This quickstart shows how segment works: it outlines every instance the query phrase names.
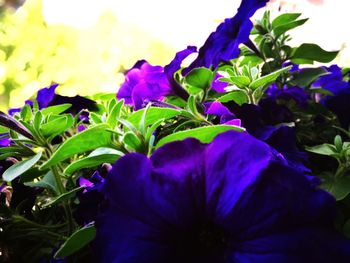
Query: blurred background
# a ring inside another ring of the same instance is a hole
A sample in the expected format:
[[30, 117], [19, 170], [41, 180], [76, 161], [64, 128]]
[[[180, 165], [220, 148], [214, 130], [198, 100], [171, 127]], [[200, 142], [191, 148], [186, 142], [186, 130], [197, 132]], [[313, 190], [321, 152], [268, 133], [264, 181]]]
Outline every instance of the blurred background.
[[[116, 93], [124, 78], [122, 72], [131, 67], [138, 59], [146, 59], [152, 64], [167, 65], [177, 51], [183, 49], [188, 45], [201, 46], [209, 35], [224, 18], [233, 16], [240, 2], [239, 0], [223, 0], [209, 1], [187, 0], [168, 1], [156, 0], [7, 0], [0, 0], [0, 109], [22, 106], [25, 100], [34, 95], [41, 88], [49, 85], [54, 82], [60, 84], [58, 93], [70, 96], [79, 95], [90, 95], [102, 92]], [[294, 39], [292, 44], [297, 45], [304, 42], [316, 43], [327, 50], [343, 50], [335, 62], [344, 65], [350, 66], [350, 38], [347, 15], [350, 5], [350, 1], [340, 0], [271, 0], [267, 7], [275, 16], [280, 12], [299, 12], [310, 19], [305, 25], [291, 32]], [[259, 10], [255, 17], [260, 18], [264, 10]]]

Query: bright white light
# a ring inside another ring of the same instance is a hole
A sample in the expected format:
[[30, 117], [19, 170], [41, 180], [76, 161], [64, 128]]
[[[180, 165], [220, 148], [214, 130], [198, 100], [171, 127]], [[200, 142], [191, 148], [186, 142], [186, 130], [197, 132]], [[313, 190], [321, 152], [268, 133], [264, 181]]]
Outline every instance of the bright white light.
[[[43, 0], [44, 14], [46, 21], [51, 24], [63, 23], [82, 28], [92, 26], [103, 12], [107, 10], [113, 11], [119, 21], [138, 26], [139, 28], [178, 50], [190, 45], [201, 46], [207, 37], [223, 19], [234, 15], [241, 0], [179, 0], [175, 1], [151, 0]], [[304, 17], [311, 18], [305, 25], [291, 32], [295, 43], [308, 42], [318, 44], [326, 49], [334, 50], [350, 44], [350, 36], [347, 24], [348, 10], [350, 10], [350, 1], [338, 0], [324, 0], [322, 5], [314, 5], [304, 0], [271, 0], [272, 9], [277, 10], [279, 4], [284, 3], [286, 7], [285, 11], [301, 12]], [[348, 48], [344, 55], [350, 58], [350, 52]], [[260, 17], [264, 10], [260, 10], [255, 17]]]

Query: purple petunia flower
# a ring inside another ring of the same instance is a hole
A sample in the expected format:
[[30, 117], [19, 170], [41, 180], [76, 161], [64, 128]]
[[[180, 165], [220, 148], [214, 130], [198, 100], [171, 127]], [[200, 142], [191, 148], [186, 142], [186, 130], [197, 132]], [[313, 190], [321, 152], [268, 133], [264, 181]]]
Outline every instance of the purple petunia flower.
[[[55, 91], [59, 84], [52, 84], [51, 86], [40, 89], [37, 94], [36, 99], [38, 103], [39, 109], [43, 109], [47, 107], [52, 106], [69, 103], [73, 105], [65, 112], [75, 115], [84, 109], [95, 110], [97, 109], [96, 103], [92, 100], [82, 97], [78, 95], [73, 97], [69, 97], [56, 94]], [[9, 115], [14, 115], [15, 113], [20, 112], [22, 108], [13, 108], [8, 111]], [[24, 103], [32, 107], [34, 102], [28, 100]]]
[[184, 72], [186, 75], [192, 68], [203, 67], [211, 67], [216, 68], [220, 62], [230, 60], [237, 57], [240, 54], [239, 45], [248, 41], [251, 29], [252, 29], [253, 25], [250, 19], [258, 9], [264, 7], [269, 0], [242, 0], [240, 7], [238, 9], [237, 13], [234, 17], [227, 19], [217, 27], [216, 31], [210, 34], [204, 45], [200, 48], [198, 56]]
[[343, 128], [348, 129], [350, 126], [350, 116], [349, 112], [350, 98], [350, 83], [344, 81], [341, 69], [337, 65], [333, 65], [326, 69], [331, 73], [328, 75], [322, 76], [316, 81], [313, 84], [314, 87], [321, 87], [326, 90], [330, 91], [333, 95], [326, 96], [319, 102], [330, 110], [337, 116], [340, 123]]
[[276, 84], [272, 84], [266, 91], [266, 94], [270, 97], [274, 98], [275, 99], [279, 99], [287, 101], [289, 100], [293, 100], [301, 107], [307, 107], [310, 96], [309, 94], [305, 92], [305, 90], [301, 88], [296, 86], [292, 87], [284, 86], [280, 89]]
[[124, 99], [126, 104], [133, 105], [136, 110], [141, 108], [146, 100], [160, 100], [167, 95], [175, 95], [187, 100], [188, 94], [174, 78], [174, 73], [180, 69], [182, 61], [189, 55], [194, 52], [196, 52], [196, 47], [190, 46], [184, 50], [177, 53], [171, 63], [164, 67], [151, 65], [145, 60], [138, 61], [132, 68], [126, 72], [125, 81], [121, 86], [116, 97], [119, 99]]
[[350, 262], [350, 242], [335, 232], [332, 225], [335, 213], [335, 200], [327, 193], [311, 185], [304, 175], [286, 164], [268, 145], [245, 133], [230, 131], [216, 137], [213, 142], [207, 145], [193, 139], [170, 143], [160, 148], [149, 158], [144, 155], [135, 153], [126, 155], [117, 161], [108, 175], [103, 189], [108, 205], [96, 220], [97, 234], [94, 244], [96, 256], [100, 262], [116, 262], [120, 263], [139, 262], [171, 262], [282, 262], [286, 263], [303, 262], [313, 263], [332, 262]]
[[220, 124], [225, 124], [230, 125], [241, 126], [241, 122], [240, 119], [237, 119], [234, 114], [230, 112], [228, 108], [224, 106], [221, 102], [215, 101], [213, 102], [205, 102], [203, 105], [205, 114], [215, 115], [216, 116], [220, 118]]
[[218, 93], [221, 93], [226, 92], [225, 88], [226, 88], [230, 85], [226, 82], [223, 82], [219, 80], [219, 79], [223, 77], [221, 74], [217, 73], [216, 73], [213, 81], [212, 84], [211, 88]]

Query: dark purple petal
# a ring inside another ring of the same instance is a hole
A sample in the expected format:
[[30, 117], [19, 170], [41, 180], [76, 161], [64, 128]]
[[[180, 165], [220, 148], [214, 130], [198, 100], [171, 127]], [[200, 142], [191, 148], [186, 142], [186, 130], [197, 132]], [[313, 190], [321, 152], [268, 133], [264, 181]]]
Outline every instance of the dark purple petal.
[[104, 199], [103, 195], [101, 192], [104, 183], [104, 179], [100, 175], [99, 171], [95, 171], [89, 180], [82, 177], [79, 178], [77, 183], [79, 187], [84, 187], [83, 192], [79, 192], [77, 195], [79, 199], [79, 204], [74, 212], [74, 216], [77, 222], [81, 225], [85, 225], [95, 221], [97, 214]]
[[179, 52], [177, 52], [174, 58], [168, 65], [164, 67], [164, 71], [171, 86], [173, 95], [175, 95], [186, 100], [187, 100], [188, 96], [188, 94], [179, 83], [175, 80], [174, 75], [181, 67], [183, 60], [191, 54], [195, 52], [197, 52], [197, 48], [194, 46], [188, 46], [187, 48]]
[[273, 84], [267, 89], [266, 94], [275, 99], [286, 100], [284, 101], [293, 100], [301, 107], [307, 107], [310, 96], [309, 94], [305, 92], [305, 90], [299, 87], [290, 87], [284, 86], [282, 89], [278, 88], [276, 84]]
[[55, 94], [51, 101], [47, 104], [47, 107], [52, 106], [64, 104], [71, 104], [72, 106], [64, 112], [66, 113], [70, 113], [74, 115], [75, 115], [81, 111], [86, 109], [92, 111], [97, 110], [96, 102], [94, 101], [78, 95], [73, 97], [63, 96], [56, 94]]
[[262, 263], [280, 262], [287, 263], [293, 263], [297, 262], [304, 263], [327, 263], [332, 262], [345, 263], [349, 261], [350, 257], [350, 245], [348, 240], [346, 240], [338, 235], [333, 231], [322, 228], [310, 226], [311, 227], [295, 227], [287, 229], [285, 231], [261, 237], [257, 239], [247, 240], [241, 243], [237, 244], [236, 249], [228, 258], [228, 262], [247, 263], [251, 262]]
[[330, 74], [321, 77], [316, 81], [313, 84], [314, 87], [321, 87], [326, 90], [330, 91], [333, 95], [326, 96], [321, 99], [320, 103], [336, 114], [340, 123], [343, 128], [348, 129], [350, 124], [350, 115], [348, 114], [349, 110], [350, 100], [350, 83], [343, 81], [343, 77], [341, 68], [336, 65], [333, 65], [328, 68], [326, 68]]
[[11, 130], [15, 131], [24, 136], [30, 139], [34, 139], [33, 136], [29, 130], [19, 122], [12, 117], [0, 111], [0, 123], [1, 125], [11, 129]]
[[50, 86], [42, 89], [38, 91], [36, 99], [37, 103], [38, 101], [39, 109], [41, 109], [46, 108], [50, 103], [53, 99], [55, 95], [55, 91], [58, 86], [58, 84], [54, 84]]
[[243, 0], [236, 14], [233, 18], [227, 19], [217, 27], [216, 31], [211, 34], [199, 51], [198, 57], [196, 59], [184, 72], [186, 75], [192, 68], [203, 67], [211, 67], [216, 68], [220, 62], [230, 60], [237, 57], [240, 53], [239, 46], [242, 43], [248, 41], [251, 29], [252, 29], [253, 25], [249, 18], [259, 9], [267, 4], [268, 0]]
[[271, 135], [265, 142], [274, 148], [283, 155], [283, 157], [287, 160], [289, 165], [302, 172], [309, 173], [311, 172], [310, 169], [305, 166], [305, 164], [307, 161], [307, 154], [298, 150], [296, 143], [296, 138], [295, 129], [290, 127], [285, 126], [281, 126], [271, 134]]
[[336, 95], [332, 96], [328, 96], [322, 101], [320, 102], [322, 103], [337, 116], [340, 123], [343, 128], [348, 129], [350, 126], [350, 113], [349, 115], [350, 109], [350, 84], [345, 91], [340, 92]]

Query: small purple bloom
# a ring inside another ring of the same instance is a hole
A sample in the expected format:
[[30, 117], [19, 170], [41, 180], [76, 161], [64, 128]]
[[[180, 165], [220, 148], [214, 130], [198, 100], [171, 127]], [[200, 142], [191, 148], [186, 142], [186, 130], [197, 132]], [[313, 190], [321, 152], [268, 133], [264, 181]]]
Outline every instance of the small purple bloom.
[[196, 51], [195, 47], [190, 46], [184, 50], [177, 53], [171, 63], [164, 67], [150, 65], [147, 61], [143, 60], [136, 63], [132, 69], [128, 70], [125, 77], [125, 81], [121, 86], [116, 97], [119, 99], [124, 99], [126, 104], [133, 105], [135, 109], [141, 109], [145, 100], [161, 100], [164, 96], [171, 95], [175, 95], [185, 99], [189, 96], [187, 93], [174, 78], [174, 73], [180, 69], [182, 61], [190, 54]]
[[[50, 86], [40, 89], [37, 94], [36, 99], [40, 110], [50, 106], [65, 104], [67, 103], [73, 105], [65, 112], [75, 115], [79, 112], [84, 109], [95, 110], [97, 109], [95, 101], [79, 96], [69, 97], [56, 94], [55, 91], [59, 84], [54, 84]], [[22, 108], [13, 108], [8, 111], [11, 116], [12, 116], [16, 113], [20, 112]], [[24, 103], [33, 107], [33, 101], [28, 100]]]
[[95, 220], [98, 211], [101, 204], [103, 200], [103, 194], [101, 193], [101, 189], [105, 179], [101, 175], [99, 171], [95, 171], [89, 180], [81, 176], [78, 180], [78, 185], [85, 188], [82, 193], [78, 193], [79, 203], [75, 212], [74, 215], [75, 218], [78, 223], [83, 226]]
[[280, 89], [276, 84], [273, 84], [267, 89], [266, 94], [269, 96], [275, 99], [286, 100], [284, 101], [293, 100], [301, 107], [307, 107], [310, 96], [309, 94], [305, 92], [305, 90], [297, 86], [293, 87], [284, 86]]
[[227, 19], [217, 27], [216, 31], [210, 34], [204, 45], [200, 48], [198, 56], [189, 67], [185, 69], [184, 73], [187, 74], [191, 69], [199, 67], [211, 67], [216, 68], [220, 62], [230, 60], [237, 57], [240, 54], [239, 45], [248, 41], [249, 39], [250, 32], [253, 26], [252, 22], [250, 21], [250, 17], [260, 8], [265, 6], [268, 0], [242, 0], [240, 7], [238, 9], [237, 13], [234, 17]]
[[220, 118], [220, 123], [223, 124], [240, 126], [241, 122], [240, 120], [236, 118], [234, 114], [230, 112], [228, 108], [226, 107], [221, 103], [217, 101], [213, 101], [215, 102], [207, 102], [203, 104], [205, 109], [204, 110], [205, 114], [207, 114], [214, 115]]
[[55, 96], [55, 91], [58, 86], [58, 84], [54, 84], [50, 86], [40, 89], [37, 94], [36, 100], [38, 103], [39, 109], [42, 109], [47, 107], [54, 98]]
[[337, 233], [332, 226], [335, 214], [335, 200], [326, 192], [312, 186], [302, 173], [289, 166], [266, 144], [245, 133], [230, 131], [216, 137], [212, 143], [205, 145], [194, 139], [170, 143], [158, 149], [150, 158], [138, 153], [128, 154], [117, 161], [108, 175], [103, 190], [108, 204], [96, 220], [97, 234], [94, 245], [96, 256], [100, 262], [140, 263], [153, 262], [243, 262], [306, 262], [311, 263], [350, 262], [350, 242]]
[[225, 82], [220, 81], [219, 79], [223, 77], [223, 76], [218, 73], [216, 73], [213, 81], [212, 84], [211, 88], [215, 91], [219, 93], [221, 93], [226, 92], [225, 88], [228, 87], [229, 84]]
[[11, 141], [9, 138], [5, 137], [2, 137], [6, 135], [7, 134], [0, 134], [0, 147], [8, 147], [10, 145]]
[[350, 98], [350, 84], [344, 81], [341, 69], [336, 65], [332, 65], [327, 69], [331, 74], [323, 76], [313, 83], [313, 87], [321, 87], [326, 90], [330, 91], [333, 95], [326, 96], [321, 99], [320, 102], [322, 104], [330, 110], [337, 116], [340, 123], [343, 128], [348, 129], [350, 125], [350, 116], [349, 112]]

